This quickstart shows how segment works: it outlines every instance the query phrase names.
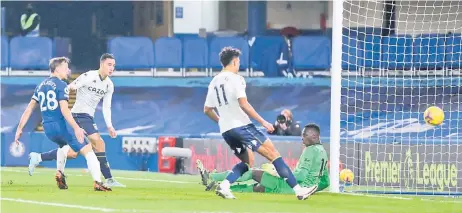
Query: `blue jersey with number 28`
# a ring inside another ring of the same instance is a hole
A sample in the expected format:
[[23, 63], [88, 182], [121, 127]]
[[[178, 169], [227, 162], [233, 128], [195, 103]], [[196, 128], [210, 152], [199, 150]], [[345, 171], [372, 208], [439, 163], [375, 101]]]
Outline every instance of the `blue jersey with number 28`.
[[67, 86], [66, 82], [63, 81], [56, 77], [49, 77], [37, 86], [32, 97], [35, 100], [39, 103], [39, 107], [42, 115], [43, 123], [63, 121], [64, 118], [59, 105], [59, 101], [64, 100], [69, 100], [69, 90]]

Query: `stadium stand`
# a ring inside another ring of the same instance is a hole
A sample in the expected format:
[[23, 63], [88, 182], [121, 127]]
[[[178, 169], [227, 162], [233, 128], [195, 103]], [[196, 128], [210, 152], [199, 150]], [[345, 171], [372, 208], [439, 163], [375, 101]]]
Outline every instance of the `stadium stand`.
[[7, 74], [8, 70], [7, 69], [9, 66], [9, 45], [7, 37], [3, 36], [1, 38], [1, 57], [0, 66], [1, 74], [3, 75]]
[[49, 59], [53, 57], [52, 39], [45, 37], [15, 37], [11, 39], [9, 46], [9, 54], [11, 72], [9, 73], [12, 75], [43, 75], [45, 76], [49, 74], [48, 67]]
[[117, 64], [116, 64], [118, 71], [113, 73], [115, 75], [125, 75], [148, 76], [152, 76], [153, 69], [154, 65], [154, 56], [153, 43], [150, 38], [142, 37], [119, 37], [108, 40], [108, 52], [114, 54]]
[[[207, 39], [196, 37], [180, 38], [159, 38], [154, 42], [148, 37], [118, 37], [108, 40], [108, 52], [113, 53], [117, 61], [117, 71], [114, 76], [147, 76], [151, 77], [188, 76], [210, 76], [216, 73], [221, 67], [218, 54], [223, 47], [230, 46], [238, 48], [242, 50], [241, 63], [242, 75], [255, 77], [268, 76], [274, 77], [279, 75], [281, 58], [287, 48], [287, 44], [281, 36], [261, 36], [248, 40], [244, 37], [215, 37], [211, 39]], [[398, 69], [405, 72], [434, 70], [440, 71], [461, 69], [461, 34], [425, 34], [413, 36], [405, 35], [382, 36], [375, 34], [352, 33], [343, 36], [342, 70], [348, 70], [349, 74], [356, 74], [378, 70], [390, 73]], [[57, 45], [66, 46], [66, 40], [52, 40], [46, 37], [29, 38], [25, 37], [13, 37], [9, 43], [7, 37], [2, 37], [2, 45], [1, 69], [4, 76], [10, 69], [10, 75], [48, 75], [48, 60], [56, 55], [67, 55], [65, 47], [57, 49]], [[292, 56], [290, 63], [294, 69], [301, 72], [308, 71], [326, 71], [330, 68], [331, 58], [331, 40], [325, 36], [300, 36], [293, 39], [292, 44]]]
[[[183, 57], [182, 48], [183, 48], [181, 40], [177, 38], [162, 37], [156, 40], [154, 46], [154, 76], [184, 76], [183, 67]], [[178, 70], [179, 72], [172, 72], [169, 70], [166, 72], [159, 72], [158, 69], [169, 68], [174, 70]], [[165, 75], [161, 73], [167, 73]], [[176, 73], [179, 75], [174, 74]]]

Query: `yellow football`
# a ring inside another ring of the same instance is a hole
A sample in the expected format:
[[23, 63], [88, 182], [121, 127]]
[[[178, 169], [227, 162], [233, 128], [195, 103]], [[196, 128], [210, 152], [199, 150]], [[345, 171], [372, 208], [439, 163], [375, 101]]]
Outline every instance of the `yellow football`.
[[427, 108], [424, 113], [424, 119], [427, 124], [434, 125], [440, 125], [444, 120], [444, 111], [440, 108], [436, 106], [432, 106], [428, 108]]
[[342, 181], [346, 183], [352, 183], [354, 179], [354, 175], [352, 171], [349, 169], [343, 169], [340, 173], [340, 181]]

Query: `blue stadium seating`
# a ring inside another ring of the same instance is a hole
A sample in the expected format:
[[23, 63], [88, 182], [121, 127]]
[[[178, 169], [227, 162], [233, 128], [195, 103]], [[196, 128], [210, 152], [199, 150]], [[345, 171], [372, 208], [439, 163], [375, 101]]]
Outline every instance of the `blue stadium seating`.
[[448, 37], [446, 41], [446, 55], [445, 57], [446, 67], [450, 69], [461, 69], [462, 67], [462, 53], [461, 55], [462, 47], [462, 35], [460, 34], [451, 34], [453, 35], [448, 35]]
[[108, 51], [115, 55], [117, 69], [129, 69], [127, 70], [135, 69], [139, 69], [154, 68], [154, 57], [153, 44], [150, 38], [144, 37], [118, 37], [108, 40]]
[[[268, 57], [274, 55], [273, 51], [277, 49], [280, 49], [282, 44], [285, 42], [282, 36], [259, 36], [254, 38], [256, 39], [255, 40], [250, 49], [250, 55], [251, 65], [250, 63], [251, 68], [255, 69], [256, 70], [263, 70], [263, 65]], [[275, 60], [276, 62], [277, 58], [271, 58]]]
[[342, 36], [342, 68], [343, 70], [354, 71], [359, 71], [360, 68], [364, 66], [364, 42], [360, 41], [357, 37], [352, 37]]
[[380, 35], [377, 35], [369, 34], [365, 36], [363, 45], [364, 47], [364, 66], [366, 70], [369, 69], [376, 69], [380, 68], [381, 52], [381, 42], [382, 40]]
[[207, 68], [208, 62], [208, 47], [206, 39], [202, 38], [184, 38], [183, 43], [183, 67], [186, 68]]
[[0, 67], [2, 70], [7, 68], [9, 65], [8, 56], [9, 58], [9, 45], [7, 37], [3, 36], [1, 36], [1, 58]]
[[13, 37], [10, 42], [10, 67], [14, 70], [48, 70], [49, 62], [53, 55], [52, 44], [52, 39], [45, 37]]
[[413, 41], [411, 36], [403, 35], [397, 35], [395, 36], [383, 37], [382, 44], [382, 66], [384, 69], [395, 70], [403, 70], [403, 69], [407, 70], [412, 68], [412, 49]]
[[327, 37], [323, 36], [300, 36], [293, 39], [292, 46], [293, 65], [294, 69], [323, 70], [327, 70], [330, 66], [331, 58], [331, 54], [330, 41]]
[[428, 70], [441, 69], [444, 67], [445, 47], [445, 43], [446, 35], [440, 34], [441, 35], [435, 34], [422, 34], [422, 35], [414, 39], [413, 60], [414, 64], [413, 64], [416, 69]]
[[249, 46], [248, 42], [245, 38], [241, 37], [216, 37], [211, 40], [209, 47], [209, 68], [216, 69], [218, 69], [222, 67], [222, 66], [219, 59], [219, 54], [221, 50], [225, 47], [229, 46], [240, 49], [242, 54], [241, 53], [240, 62], [240, 67], [241, 69], [245, 69], [249, 68]]
[[163, 37], [156, 40], [154, 46], [154, 66], [157, 68], [182, 68], [183, 59], [182, 52], [182, 44], [180, 39], [171, 37]]

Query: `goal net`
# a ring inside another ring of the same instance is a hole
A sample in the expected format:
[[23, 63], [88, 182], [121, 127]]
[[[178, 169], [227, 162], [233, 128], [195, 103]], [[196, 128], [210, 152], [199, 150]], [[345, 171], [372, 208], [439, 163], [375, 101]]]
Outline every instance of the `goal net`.
[[[462, 138], [460, 122], [462, 118], [462, 94], [460, 72], [462, 64], [461, 50], [462, 16], [462, 1], [428, 1], [424, 0], [406, 1], [363, 1], [343, 1], [342, 65], [341, 92], [340, 159], [342, 167], [352, 170], [355, 176], [352, 186], [346, 186], [344, 190], [367, 193], [429, 194], [456, 195], [462, 193]], [[438, 106], [445, 111], [445, 119], [443, 124], [435, 127], [424, 123], [423, 112], [430, 106]]]

